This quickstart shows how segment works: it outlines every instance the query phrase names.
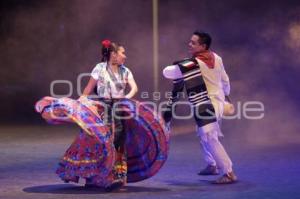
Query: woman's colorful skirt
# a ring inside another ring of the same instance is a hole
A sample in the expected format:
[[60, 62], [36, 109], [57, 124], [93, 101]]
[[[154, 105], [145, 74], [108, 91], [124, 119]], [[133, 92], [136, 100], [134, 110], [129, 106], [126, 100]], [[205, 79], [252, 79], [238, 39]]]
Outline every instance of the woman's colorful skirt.
[[59, 98], [45, 97], [36, 103], [35, 109], [45, 120], [51, 124], [62, 124], [68, 122], [76, 123], [81, 129], [79, 134], [67, 150], [59, 163], [59, 166], [56, 172], [62, 180], [67, 181], [78, 182], [79, 178], [85, 178], [88, 182], [102, 186], [109, 186], [116, 178], [127, 178], [127, 182], [137, 182], [148, 178], [156, 174], [163, 165], [167, 158], [169, 146], [169, 133], [162, 118], [154, 110], [142, 103], [134, 100], [124, 99], [119, 100], [115, 105], [114, 110], [121, 112], [124, 129], [126, 136], [123, 154], [118, 153], [114, 146], [114, 134], [109, 126], [104, 121], [103, 115], [106, 113], [104, 104], [98, 101], [94, 101], [86, 98], [85, 100], [75, 100], [68, 98]]

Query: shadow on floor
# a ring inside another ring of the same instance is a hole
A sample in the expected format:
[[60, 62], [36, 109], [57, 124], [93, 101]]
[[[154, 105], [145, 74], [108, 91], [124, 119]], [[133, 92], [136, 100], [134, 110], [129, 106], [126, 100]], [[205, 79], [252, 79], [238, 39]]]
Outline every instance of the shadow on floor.
[[164, 188], [149, 187], [135, 186], [127, 186], [120, 188], [122, 189], [111, 191], [112, 192], [107, 192], [103, 189], [99, 188], [86, 188], [83, 186], [72, 185], [60, 184], [57, 184], [53, 185], [47, 185], [39, 186], [27, 187], [23, 189], [24, 192], [31, 193], [42, 193], [63, 194], [104, 194], [113, 192], [116, 193], [126, 193], [135, 192], [133, 193], [142, 192], [167, 192], [171, 190]]
[[236, 182], [232, 184], [222, 184], [224, 185], [213, 184], [214, 180], [213, 180], [202, 179], [197, 182], [174, 181], [171, 180], [167, 181], [163, 181], [169, 185], [174, 186], [180, 187], [191, 190], [196, 189], [198, 189], [204, 191], [245, 191], [250, 190], [256, 187], [256, 185], [250, 182], [239, 180]]

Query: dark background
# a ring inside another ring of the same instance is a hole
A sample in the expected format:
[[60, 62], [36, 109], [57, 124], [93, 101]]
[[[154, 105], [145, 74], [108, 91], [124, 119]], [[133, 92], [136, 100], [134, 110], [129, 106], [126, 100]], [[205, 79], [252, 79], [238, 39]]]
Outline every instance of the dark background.
[[[136, 99], [141, 99], [141, 92], [151, 92], [148, 100], [155, 101], [151, 95], [154, 90], [153, 85], [153, 68], [152, 1], [148, 0], [29, 0], [1, 0], [0, 5], [0, 109], [1, 113], [0, 124], [7, 125], [32, 124], [36, 125], [44, 123], [38, 114], [34, 112], [34, 103], [43, 96], [50, 95], [50, 83], [55, 80], [67, 80], [72, 82], [74, 86], [72, 97], [77, 99], [76, 84], [77, 77], [81, 73], [89, 73], [100, 60], [100, 40], [107, 38], [125, 45], [128, 59], [126, 65], [132, 70], [139, 87], [139, 93]], [[243, 104], [249, 101], [261, 101], [265, 107], [265, 117], [260, 120], [237, 119], [224, 122], [224, 127], [228, 134], [244, 138], [248, 141], [255, 143], [281, 144], [290, 143], [299, 143], [300, 139], [298, 117], [300, 96], [299, 92], [300, 62], [300, 1], [260, 1], [256, 0], [248, 1], [231, 0], [227, 1], [203, 0], [160, 0], [159, 5], [159, 90], [162, 96], [171, 86], [170, 82], [163, 79], [161, 72], [164, 67], [174, 61], [188, 56], [187, 51], [187, 45], [192, 32], [196, 29], [204, 30], [210, 33], [213, 38], [212, 49], [221, 56], [231, 80], [232, 91], [231, 96], [235, 104], [239, 103]], [[69, 91], [65, 85], [55, 87], [56, 94], [64, 94]]]

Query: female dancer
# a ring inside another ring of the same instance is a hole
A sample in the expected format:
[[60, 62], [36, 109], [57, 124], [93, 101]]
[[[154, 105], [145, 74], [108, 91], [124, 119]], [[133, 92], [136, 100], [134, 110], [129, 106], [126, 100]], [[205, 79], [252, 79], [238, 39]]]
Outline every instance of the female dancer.
[[[44, 119], [50, 123], [55, 124], [59, 124], [67, 122], [73, 122], [77, 124], [81, 127], [80, 133], [65, 153], [56, 172], [64, 182], [78, 182], [80, 178], [86, 179], [86, 187], [94, 186], [99, 187], [103, 187], [107, 190], [111, 190], [122, 186], [127, 182], [137, 182], [148, 178], [157, 173], [167, 159], [168, 153], [168, 148], [169, 132], [160, 116], [154, 111], [143, 103], [130, 99], [137, 91], [137, 87], [130, 70], [123, 65], [126, 57], [124, 47], [115, 44], [107, 40], [102, 42], [102, 62], [96, 65], [91, 74], [91, 78], [85, 88], [82, 96], [77, 101], [69, 98], [61, 98], [45, 97], [36, 103], [36, 111], [40, 113]], [[125, 89], [128, 84], [130, 88], [129, 92], [125, 95]], [[91, 96], [95, 87], [97, 95]]]

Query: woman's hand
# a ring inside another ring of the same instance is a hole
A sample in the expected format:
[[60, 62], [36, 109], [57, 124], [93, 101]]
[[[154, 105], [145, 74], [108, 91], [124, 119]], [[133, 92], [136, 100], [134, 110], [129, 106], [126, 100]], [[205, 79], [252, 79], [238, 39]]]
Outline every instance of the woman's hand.
[[134, 79], [132, 79], [134, 78], [130, 79], [129, 78], [128, 83], [130, 87], [130, 91], [126, 96], [125, 94], [125, 98], [131, 99], [129, 98], [131, 98], [138, 92], [138, 88], [136, 83]]

